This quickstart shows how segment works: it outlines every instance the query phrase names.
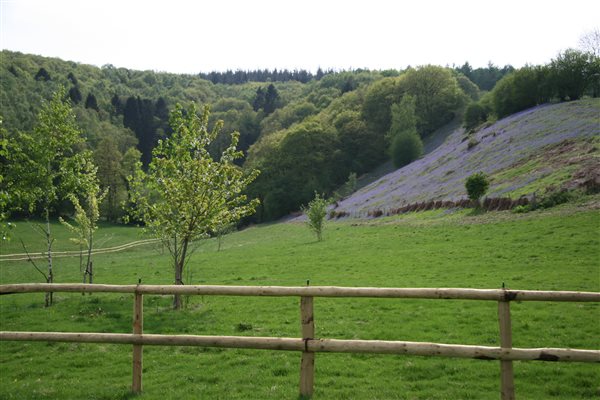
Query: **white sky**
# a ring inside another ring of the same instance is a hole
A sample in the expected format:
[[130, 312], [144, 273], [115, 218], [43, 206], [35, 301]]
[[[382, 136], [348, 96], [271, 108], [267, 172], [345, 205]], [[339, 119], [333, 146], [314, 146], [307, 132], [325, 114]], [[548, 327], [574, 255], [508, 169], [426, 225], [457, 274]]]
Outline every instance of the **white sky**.
[[294, 1], [278, 0], [144, 0], [0, 0], [0, 48], [53, 57], [100, 66], [107, 64], [133, 69], [187, 73], [208, 72], [213, 70], [270, 68], [307, 69], [315, 71], [318, 67], [342, 69], [355, 68], [386, 69], [427, 64], [462, 65], [466, 60], [474, 67], [486, 66], [489, 60], [500, 67], [508, 63], [518, 68], [526, 63], [541, 64], [548, 62], [561, 50], [576, 46], [580, 35], [600, 25], [600, 0], [495, 0], [414, 0], [410, 1], [378, 0], [298, 0]]

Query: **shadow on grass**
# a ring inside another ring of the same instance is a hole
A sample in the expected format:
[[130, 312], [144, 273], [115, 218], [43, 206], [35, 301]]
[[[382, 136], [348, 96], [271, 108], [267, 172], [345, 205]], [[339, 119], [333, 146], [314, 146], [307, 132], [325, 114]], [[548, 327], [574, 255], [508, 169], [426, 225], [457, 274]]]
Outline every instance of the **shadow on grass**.
[[486, 210], [480, 207], [476, 207], [478, 208], [473, 208], [470, 212], [466, 214], [467, 217], [471, 217], [483, 215], [486, 213]]

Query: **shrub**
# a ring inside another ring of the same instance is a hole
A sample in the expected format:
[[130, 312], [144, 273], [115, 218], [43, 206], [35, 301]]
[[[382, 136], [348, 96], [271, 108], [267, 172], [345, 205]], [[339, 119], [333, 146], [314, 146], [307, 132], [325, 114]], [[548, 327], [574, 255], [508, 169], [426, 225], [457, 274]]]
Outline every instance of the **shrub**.
[[518, 206], [514, 208], [512, 212], [517, 214], [530, 212], [532, 209], [530, 205], [518, 205]]
[[470, 175], [467, 179], [465, 185], [469, 198], [474, 201], [479, 205], [479, 200], [487, 191], [489, 187], [489, 182], [487, 177], [484, 173], [481, 172]]
[[537, 205], [538, 208], [550, 208], [567, 202], [571, 200], [575, 197], [574, 193], [566, 190], [562, 190], [558, 191], [551, 191], [545, 194], [542, 198]]
[[468, 142], [467, 145], [467, 149], [469, 150], [473, 148], [474, 147], [479, 144], [479, 142], [476, 138], [472, 137], [471, 137]]
[[419, 158], [423, 152], [423, 145], [421, 139], [417, 133], [403, 133], [393, 138], [390, 150], [393, 163], [396, 168], [400, 168], [411, 163], [413, 161]]

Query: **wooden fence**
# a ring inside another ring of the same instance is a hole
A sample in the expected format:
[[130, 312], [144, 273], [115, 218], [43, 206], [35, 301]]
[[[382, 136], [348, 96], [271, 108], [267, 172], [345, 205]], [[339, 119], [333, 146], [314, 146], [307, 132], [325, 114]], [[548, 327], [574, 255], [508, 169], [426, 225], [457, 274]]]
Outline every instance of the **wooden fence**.
[[[192, 286], [158, 285], [44, 284], [10, 284], [0, 286], [0, 295], [19, 293], [48, 292], [89, 292], [134, 293], [133, 322], [133, 334], [113, 333], [19, 332], [0, 331], [0, 341], [30, 341], [133, 344], [133, 368], [132, 391], [139, 394], [142, 390], [143, 345], [191, 346], [298, 351], [302, 353], [300, 367], [300, 396], [309, 397], [313, 395], [315, 353], [323, 352], [397, 354], [499, 360], [501, 369], [501, 396], [502, 400], [515, 398], [512, 361], [517, 360], [527, 361], [532, 360], [548, 361], [589, 362], [600, 363], [600, 350], [553, 348], [512, 348], [510, 301], [523, 301], [600, 302], [600, 292], [507, 290], [503, 289], [419, 288], [361, 288], [310, 286], [302, 287], [252, 286]], [[355, 297], [483, 300], [497, 301], [500, 339], [500, 347], [398, 341], [318, 339], [315, 334], [313, 307], [313, 297]], [[268, 296], [300, 296], [300, 315], [302, 338], [143, 334], [143, 298], [144, 294], [153, 295], [179, 294], [184, 295]]]

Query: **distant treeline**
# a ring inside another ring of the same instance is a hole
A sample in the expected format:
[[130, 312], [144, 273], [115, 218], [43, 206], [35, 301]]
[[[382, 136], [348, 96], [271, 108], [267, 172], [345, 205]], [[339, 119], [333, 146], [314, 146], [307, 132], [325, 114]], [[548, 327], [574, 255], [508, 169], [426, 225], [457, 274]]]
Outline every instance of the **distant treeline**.
[[302, 69], [298, 70], [278, 69], [271, 70], [267, 69], [249, 70], [237, 70], [235, 71], [229, 70], [222, 72], [215, 71], [207, 73], [199, 73], [198, 76], [203, 79], [208, 80], [215, 84], [241, 84], [249, 82], [283, 82], [294, 81], [306, 83], [314, 79], [319, 80], [328, 74], [335, 73], [332, 69], [323, 71], [320, 67], [315, 74], [309, 71]]

